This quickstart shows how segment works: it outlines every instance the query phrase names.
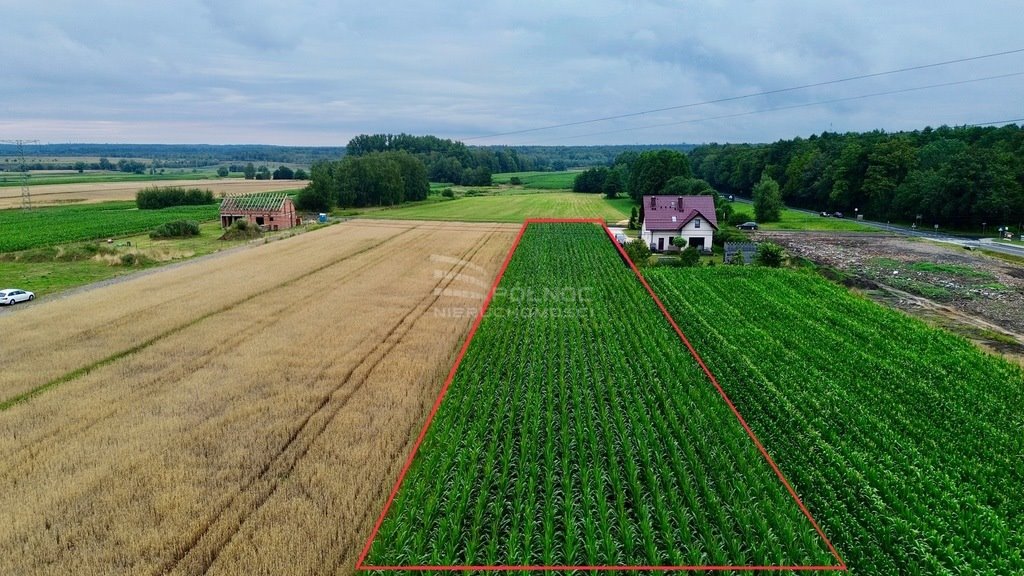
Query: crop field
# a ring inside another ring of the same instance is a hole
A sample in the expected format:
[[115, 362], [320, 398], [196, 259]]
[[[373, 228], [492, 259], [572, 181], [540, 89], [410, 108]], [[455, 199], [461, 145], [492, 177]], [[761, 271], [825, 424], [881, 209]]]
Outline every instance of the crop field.
[[1002, 360], [988, 356], [964, 340], [853, 295], [813, 275], [788, 271], [718, 267], [714, 269], [655, 269], [646, 273], [649, 281], [841, 553], [853, 574], [1024, 574], [1024, 372]]
[[527, 189], [558, 190], [572, 190], [576, 176], [582, 171], [577, 171], [500, 173], [492, 175], [492, 181], [496, 184], [507, 184], [512, 177], [518, 177], [522, 183], [523, 187]]
[[181, 219], [202, 221], [218, 219], [219, 205], [184, 206], [154, 210], [137, 210], [134, 202], [107, 202], [109, 203], [40, 208], [29, 211], [12, 209], [0, 210], [0, 252], [9, 252], [79, 241], [123, 236], [150, 230], [163, 223]]
[[841, 567], [830, 546], [687, 349], [601, 226], [585, 223], [529, 223], [506, 269], [492, 300], [461, 361], [372, 540], [363, 567], [453, 566], [634, 567]]
[[152, 272], [113, 284], [0, 312], [0, 328], [6, 352], [0, 356], [0, 574], [348, 574], [424, 421], [473, 317], [444, 311], [478, 308], [481, 301], [458, 283], [468, 277], [489, 286], [517, 231], [504, 225], [357, 221]]
[[[32, 184], [31, 189], [32, 201], [34, 206], [75, 203], [91, 203], [121, 200], [134, 200], [137, 192], [142, 189], [153, 186], [174, 186], [186, 188], [196, 187], [211, 190], [215, 195], [226, 194], [246, 194], [260, 192], [292, 190], [302, 188], [306, 183], [302, 181], [288, 180], [248, 180], [233, 178], [221, 179], [217, 178], [205, 179], [155, 179], [151, 176], [127, 181], [111, 181], [58, 184]], [[21, 190], [19, 185], [0, 187], [0, 209], [21, 206]]]
[[359, 217], [374, 218], [476, 222], [513, 222], [520, 223], [529, 218], [598, 218], [611, 223], [627, 220], [632, 206], [631, 199], [607, 200], [602, 195], [565, 192], [502, 194], [464, 197], [455, 199], [430, 201], [392, 208], [365, 212]]

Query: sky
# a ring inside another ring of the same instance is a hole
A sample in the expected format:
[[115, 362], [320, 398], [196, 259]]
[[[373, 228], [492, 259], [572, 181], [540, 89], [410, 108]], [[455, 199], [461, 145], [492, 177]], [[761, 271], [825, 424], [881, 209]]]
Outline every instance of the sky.
[[1024, 118], [1024, 51], [895, 74], [743, 98], [738, 97], [881, 72], [1024, 49], [1024, 14], [1017, 0], [964, 2], [844, 0], [727, 1], [613, 0], [504, 1], [178, 0], [171, 2], [46, 0], [42, 3], [0, 0], [0, 139], [35, 139], [41, 142], [341, 145], [361, 133], [431, 134], [481, 145], [555, 145], [767, 142], [830, 131], [904, 130]]

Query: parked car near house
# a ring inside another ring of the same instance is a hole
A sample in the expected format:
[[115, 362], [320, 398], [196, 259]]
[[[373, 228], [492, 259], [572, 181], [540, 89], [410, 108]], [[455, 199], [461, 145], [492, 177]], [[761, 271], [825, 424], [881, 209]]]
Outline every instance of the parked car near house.
[[30, 301], [34, 299], [34, 293], [18, 289], [12, 289], [8, 289], [0, 290], [0, 305], [12, 305], [19, 302]]
[[755, 222], [749, 221], [744, 223], [736, 226], [739, 230], [758, 230], [758, 224]]
[[833, 213], [832, 216], [836, 218], [843, 218], [844, 216], [842, 212], [837, 211]]

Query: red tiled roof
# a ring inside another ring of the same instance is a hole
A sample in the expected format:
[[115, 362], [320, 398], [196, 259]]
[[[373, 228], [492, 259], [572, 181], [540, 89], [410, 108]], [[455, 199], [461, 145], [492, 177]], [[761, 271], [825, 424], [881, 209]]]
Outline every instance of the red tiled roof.
[[648, 230], [661, 231], [670, 231], [679, 230], [694, 218], [700, 216], [710, 223], [714, 229], [718, 229], [713, 196], [644, 196], [643, 201], [645, 225]]

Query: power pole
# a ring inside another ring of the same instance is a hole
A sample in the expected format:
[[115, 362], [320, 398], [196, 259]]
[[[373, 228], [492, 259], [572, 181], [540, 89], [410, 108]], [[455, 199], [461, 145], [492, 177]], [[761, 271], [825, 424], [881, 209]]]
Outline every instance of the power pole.
[[21, 164], [22, 183], [21, 188], [21, 205], [22, 209], [29, 210], [32, 208], [30, 187], [28, 182], [29, 174], [24, 148], [25, 144], [38, 144], [39, 140], [12, 139], [14, 140], [0, 140], [0, 143], [13, 145], [17, 146], [18, 157], [20, 158]]

